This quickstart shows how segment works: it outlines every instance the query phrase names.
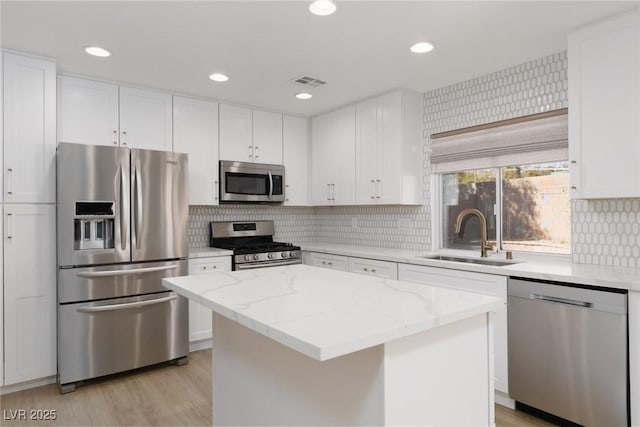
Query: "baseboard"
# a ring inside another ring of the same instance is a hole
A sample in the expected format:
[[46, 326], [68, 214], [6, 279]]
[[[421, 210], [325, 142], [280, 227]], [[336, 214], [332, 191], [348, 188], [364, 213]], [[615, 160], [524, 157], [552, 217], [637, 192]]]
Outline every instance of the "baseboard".
[[509, 398], [509, 396], [502, 392], [496, 390], [495, 393], [495, 403], [513, 410], [514, 408], [515, 410], [515, 400]]
[[207, 349], [212, 348], [212, 340], [210, 339], [205, 339], [203, 340], [191, 342], [189, 344], [189, 351], [192, 352]]
[[46, 377], [14, 384], [0, 387], [0, 395], [3, 395], [25, 390], [40, 387], [46, 385], [52, 384], [56, 382], [56, 375]]

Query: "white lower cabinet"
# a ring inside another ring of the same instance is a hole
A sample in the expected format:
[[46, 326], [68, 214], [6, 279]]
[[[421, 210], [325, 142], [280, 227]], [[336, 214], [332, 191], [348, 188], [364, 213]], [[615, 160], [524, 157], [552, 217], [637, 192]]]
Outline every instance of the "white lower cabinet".
[[4, 223], [4, 298], [4, 386], [41, 378], [56, 374], [56, 260], [55, 205], [29, 205], [17, 204], [3, 206]]
[[[507, 299], [507, 277], [488, 274], [406, 264], [398, 264], [398, 276], [399, 280], [455, 289], [500, 297]], [[498, 391], [508, 394], [508, 363], [507, 330], [507, 308], [506, 303], [504, 308], [495, 313], [494, 322], [495, 382], [494, 387]]]
[[[212, 335], [211, 326], [212, 328], [211, 314], [211, 310], [190, 300], [189, 303], [189, 341], [193, 342], [211, 339]], [[231, 259], [229, 255], [222, 257], [217, 257], [197, 258], [189, 260], [189, 275], [207, 274], [212, 273], [231, 270]]]
[[369, 275], [389, 279], [398, 279], [398, 265], [394, 262], [357, 258], [349, 258], [349, 271], [356, 273]]

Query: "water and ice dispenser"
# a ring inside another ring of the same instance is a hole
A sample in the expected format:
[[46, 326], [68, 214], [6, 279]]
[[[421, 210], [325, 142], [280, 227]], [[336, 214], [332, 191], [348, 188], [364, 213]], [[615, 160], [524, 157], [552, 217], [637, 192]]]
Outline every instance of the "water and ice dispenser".
[[90, 202], [84, 201], [75, 203], [74, 234], [74, 246], [75, 250], [87, 250], [110, 249], [114, 249], [114, 225], [115, 217], [114, 212], [115, 202]]

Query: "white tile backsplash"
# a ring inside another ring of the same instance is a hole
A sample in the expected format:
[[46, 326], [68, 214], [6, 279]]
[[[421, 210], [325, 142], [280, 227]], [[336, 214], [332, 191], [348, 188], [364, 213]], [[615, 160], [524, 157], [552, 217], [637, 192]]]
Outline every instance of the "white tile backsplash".
[[[205, 246], [208, 241], [208, 221], [267, 219], [276, 220], [276, 239], [297, 243], [314, 241], [355, 245], [422, 250], [431, 250], [431, 206], [428, 202], [425, 206], [370, 206], [299, 208], [262, 206], [230, 206], [216, 207], [194, 206], [190, 207], [190, 246]], [[425, 93], [424, 198], [430, 201], [430, 166], [427, 160], [431, 134], [513, 118], [567, 107], [567, 52], [561, 52], [509, 68]], [[572, 201], [572, 240], [573, 262], [583, 263], [640, 267], [640, 200], [610, 200], [606, 201]]]

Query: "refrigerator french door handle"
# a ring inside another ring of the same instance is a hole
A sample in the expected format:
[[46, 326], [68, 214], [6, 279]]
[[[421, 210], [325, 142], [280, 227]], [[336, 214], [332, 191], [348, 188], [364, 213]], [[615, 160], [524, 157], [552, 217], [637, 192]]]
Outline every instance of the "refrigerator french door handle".
[[125, 173], [126, 168], [124, 162], [120, 166], [120, 195], [119, 199], [120, 223], [120, 229], [121, 249], [126, 250], [127, 246], [127, 242], [129, 239], [127, 223], [129, 223], [129, 214], [128, 209], [129, 203], [128, 190], [127, 192], [128, 186], [127, 179]]
[[77, 277], [84, 278], [98, 278], [107, 277], [122, 276], [134, 274], [146, 273], [162, 271], [173, 270], [177, 269], [179, 265], [171, 265], [167, 266], [162, 266], [132, 269], [111, 270], [107, 271], [82, 272], [77, 274]]
[[271, 172], [271, 171], [268, 172], [269, 180], [269, 198], [272, 198], [273, 194], [273, 178]]
[[140, 160], [136, 159], [134, 171], [135, 187], [135, 221], [135, 242], [136, 250], [140, 248], [139, 228], [141, 228], [142, 216], [142, 184], [140, 170]]
[[171, 296], [149, 300], [142, 301], [138, 302], [119, 304], [107, 305], [103, 306], [93, 307], [77, 308], [76, 311], [80, 313], [92, 313], [118, 310], [135, 308], [167, 302], [177, 299], [177, 295], [171, 295]]

